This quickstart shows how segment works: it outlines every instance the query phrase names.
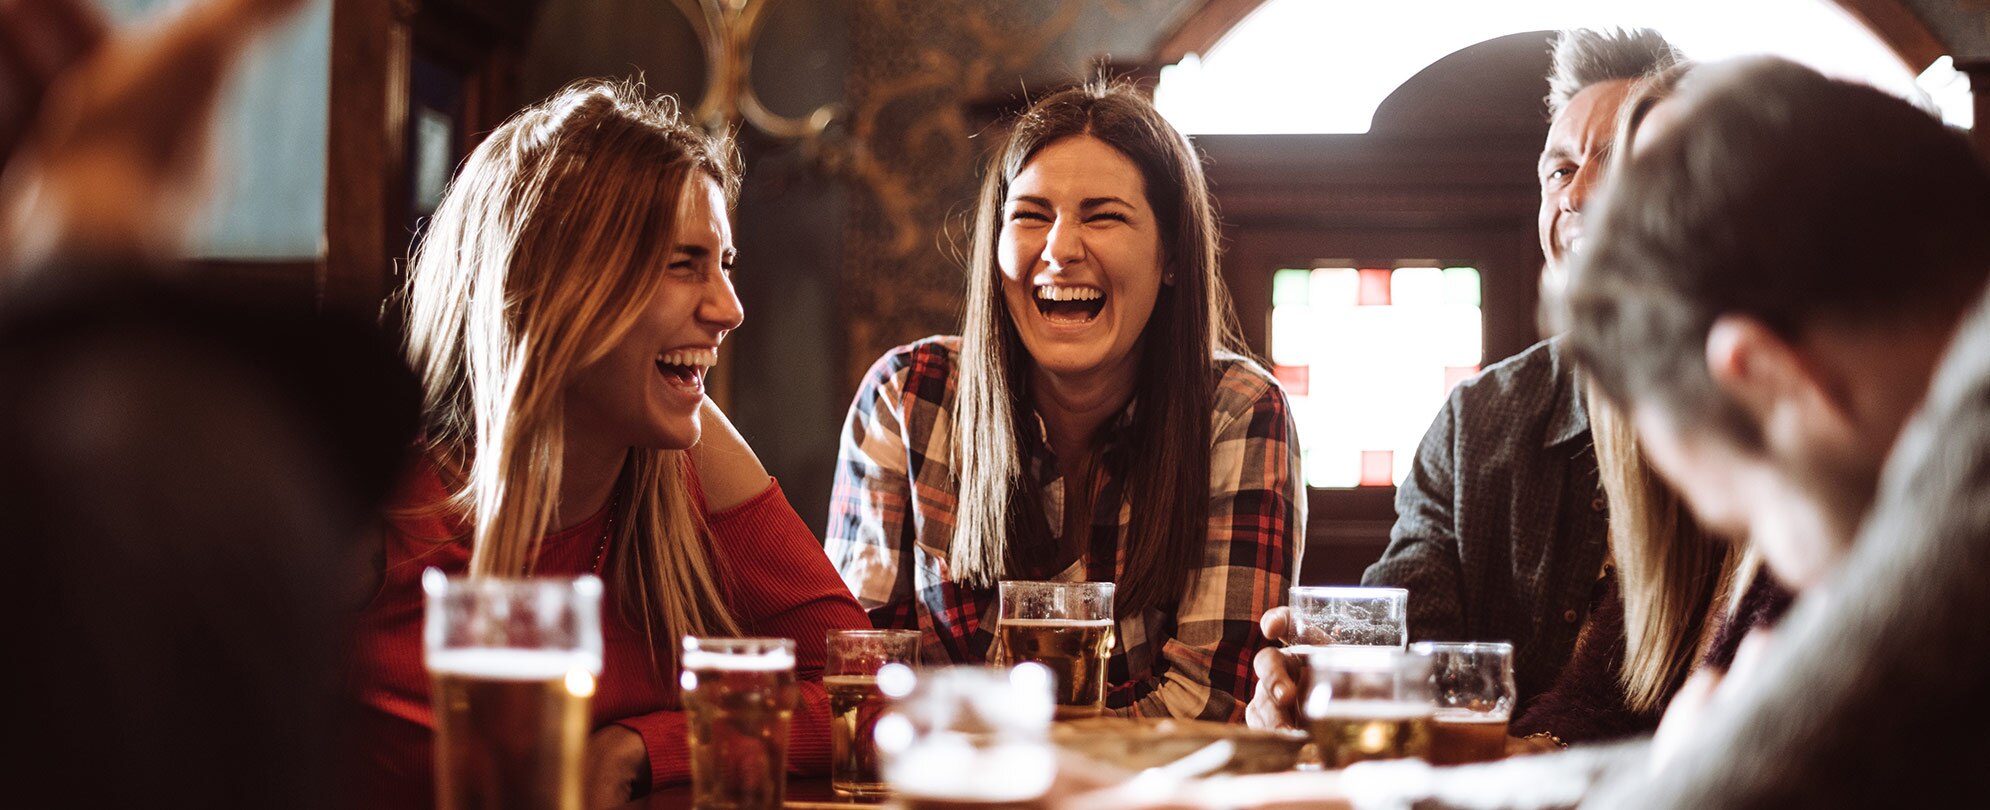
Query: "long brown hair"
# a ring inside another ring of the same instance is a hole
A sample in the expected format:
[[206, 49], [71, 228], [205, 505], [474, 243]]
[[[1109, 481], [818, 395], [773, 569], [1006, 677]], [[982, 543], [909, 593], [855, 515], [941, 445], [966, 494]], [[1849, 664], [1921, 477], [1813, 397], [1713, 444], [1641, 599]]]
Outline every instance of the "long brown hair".
[[[663, 277], [653, 269], [666, 264], [682, 206], [701, 176], [713, 178], [735, 199], [739, 182], [730, 143], [704, 138], [683, 122], [672, 98], [649, 99], [640, 84], [590, 80], [577, 83], [508, 119], [477, 147], [452, 183], [410, 262], [405, 295], [408, 359], [423, 379], [426, 450], [454, 490], [451, 499], [432, 508], [461, 514], [472, 523], [471, 575], [529, 575], [558, 498], [563, 468], [565, 390], [571, 373], [604, 355], [634, 324]], [[725, 608], [705, 526], [690, 499], [685, 452], [632, 448], [614, 490], [615, 553], [610, 561], [623, 609], [638, 616], [660, 661], [675, 659], [672, 634], [734, 632], [738, 625]]]
[[1198, 154], [1139, 91], [1129, 86], [1095, 83], [1046, 96], [1016, 120], [1004, 145], [990, 160], [980, 191], [970, 258], [953, 442], [959, 509], [948, 558], [956, 582], [989, 588], [1009, 572], [1010, 544], [1018, 538], [1043, 539], [1051, 529], [1034, 503], [1040, 488], [1021, 462], [1018, 436], [1030, 435], [1029, 372], [1032, 361], [1002, 300], [996, 250], [1009, 186], [1040, 149], [1065, 138], [1089, 135], [1118, 150], [1140, 169], [1148, 202], [1160, 224], [1165, 271], [1174, 281], [1163, 286], [1142, 335], [1125, 498], [1136, 506], [1124, 543], [1124, 577], [1116, 591], [1120, 610], [1135, 611], [1177, 599], [1200, 557], [1207, 533], [1209, 448], [1216, 351], [1240, 346], [1226, 290], [1218, 275], [1218, 225]]

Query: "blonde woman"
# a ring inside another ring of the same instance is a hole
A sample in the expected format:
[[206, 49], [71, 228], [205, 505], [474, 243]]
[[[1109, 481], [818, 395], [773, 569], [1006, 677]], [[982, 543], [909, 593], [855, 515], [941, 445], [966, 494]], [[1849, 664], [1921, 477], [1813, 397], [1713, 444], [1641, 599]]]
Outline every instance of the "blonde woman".
[[851, 406], [839, 457], [826, 544], [844, 579], [878, 626], [923, 630], [928, 660], [981, 661], [990, 655], [997, 584], [1001, 579], [1116, 582], [1116, 641], [1108, 663], [1106, 709], [1117, 715], [1238, 720], [1252, 688], [1251, 656], [1266, 643], [1255, 626], [1258, 614], [1283, 602], [1299, 563], [1305, 523], [1298, 446], [1285, 393], [1262, 367], [1239, 354], [1216, 258], [1218, 231], [1210, 195], [1194, 148], [1131, 87], [1086, 87], [1047, 96], [1022, 115], [986, 173], [979, 202], [963, 335], [933, 337], [892, 351], [875, 363]]
[[678, 708], [674, 649], [682, 634], [778, 636], [796, 639], [803, 692], [789, 753], [792, 770], [822, 770], [827, 763], [827, 711], [819, 676], [826, 630], [865, 623], [810, 533], [721, 414], [704, 397], [703, 380], [726, 336], [744, 318], [728, 274], [734, 253], [727, 213], [739, 183], [728, 144], [706, 140], [682, 123], [669, 99], [647, 100], [639, 87], [588, 81], [512, 117], [469, 157], [412, 258], [405, 295], [408, 358], [424, 383], [424, 438], [384, 532], [382, 580], [359, 628], [358, 695], [364, 707], [362, 747], [370, 806], [425, 806], [432, 802], [428, 679], [421, 666], [419, 576], [425, 567], [490, 576], [599, 574], [605, 582], [605, 667], [594, 702], [586, 777], [590, 806], [613, 805], [644, 789], [688, 778], [685, 720]]

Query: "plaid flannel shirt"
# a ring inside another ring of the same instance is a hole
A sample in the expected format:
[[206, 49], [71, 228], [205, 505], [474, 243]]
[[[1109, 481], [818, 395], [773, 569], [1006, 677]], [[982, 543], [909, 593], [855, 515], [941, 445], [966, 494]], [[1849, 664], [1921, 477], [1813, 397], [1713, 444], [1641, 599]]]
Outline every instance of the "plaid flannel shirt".
[[[1239, 721], [1254, 686], [1253, 657], [1265, 643], [1257, 624], [1262, 613], [1285, 602], [1303, 550], [1305, 501], [1296, 433], [1284, 392], [1262, 368], [1244, 357], [1221, 353], [1212, 418], [1207, 546], [1178, 601], [1119, 617], [1108, 672], [1107, 708], [1112, 714]], [[938, 336], [892, 350], [868, 372], [846, 419], [825, 541], [827, 554], [875, 625], [922, 630], [926, 661], [980, 662], [993, 642], [992, 624], [981, 620], [995, 609], [996, 589], [967, 588], [951, 580], [947, 557], [956, 517], [957, 484], [950, 466], [959, 338]], [[1126, 501], [1124, 467], [1113, 463], [1127, 441], [1130, 408], [1107, 427], [1088, 546], [1072, 561], [1015, 577], [1067, 581], [1118, 581], [1125, 568], [1123, 538], [1135, 505]], [[1042, 483], [1042, 505], [1052, 536], [1062, 534], [1064, 493], [1051, 450], [1040, 434], [1023, 440], [1024, 461]]]

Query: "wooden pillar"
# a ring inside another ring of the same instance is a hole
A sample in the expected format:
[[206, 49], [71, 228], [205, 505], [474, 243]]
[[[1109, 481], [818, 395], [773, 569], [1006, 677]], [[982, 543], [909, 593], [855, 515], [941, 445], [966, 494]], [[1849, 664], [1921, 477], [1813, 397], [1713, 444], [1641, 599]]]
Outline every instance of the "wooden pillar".
[[320, 307], [371, 315], [387, 293], [392, 261], [403, 245], [392, 234], [398, 224], [410, 63], [410, 35], [407, 21], [415, 12], [414, 0], [338, 0], [333, 7], [331, 45], [331, 76], [325, 224], [325, 256], [317, 286]]

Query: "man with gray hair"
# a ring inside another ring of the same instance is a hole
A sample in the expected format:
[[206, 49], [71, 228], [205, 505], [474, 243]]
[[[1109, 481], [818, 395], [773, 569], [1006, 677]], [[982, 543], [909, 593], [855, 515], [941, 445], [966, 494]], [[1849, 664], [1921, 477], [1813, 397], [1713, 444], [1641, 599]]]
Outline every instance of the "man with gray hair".
[[[1516, 736], [1538, 735], [1535, 747], [1627, 736], [1652, 729], [1658, 711], [1632, 711], [1611, 677], [1576, 676], [1583, 684], [1564, 685], [1559, 680], [1587, 627], [1603, 649], [1622, 644], [1621, 601], [1604, 578], [1608, 519], [1580, 386], [1554, 338], [1499, 363], [1455, 388], [1421, 443], [1413, 468], [1398, 489], [1391, 540], [1381, 559], [1366, 570], [1363, 585], [1409, 589], [1408, 631], [1414, 640], [1504, 640], [1513, 643], [1519, 706], [1510, 731]], [[1555, 286], [1583, 238], [1582, 213], [1606, 165], [1618, 111], [1638, 79], [1681, 63], [1684, 57], [1655, 30], [1576, 29], [1556, 37], [1547, 101], [1552, 123], [1538, 164], [1540, 241], [1545, 259], [1544, 285]], [[1256, 661], [1259, 683], [1246, 717], [1254, 727], [1292, 725], [1296, 693], [1292, 656], [1267, 648]], [[1532, 712], [1536, 698], [1551, 691], [1583, 693], [1560, 703], [1578, 705], [1577, 710]], [[1268, 639], [1288, 636], [1287, 611], [1277, 608], [1262, 622]]]

